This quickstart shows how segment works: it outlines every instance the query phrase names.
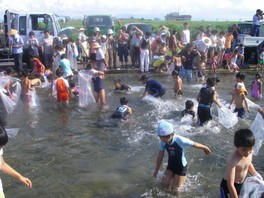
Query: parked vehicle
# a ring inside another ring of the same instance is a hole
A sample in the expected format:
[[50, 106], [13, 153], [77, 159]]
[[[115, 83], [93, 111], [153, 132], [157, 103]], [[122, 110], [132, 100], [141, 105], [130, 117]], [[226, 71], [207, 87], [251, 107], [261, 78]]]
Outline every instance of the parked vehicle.
[[154, 36], [153, 33], [153, 31], [151, 25], [144, 23], [127, 23], [126, 25], [125, 23], [126, 31], [128, 32], [130, 31], [132, 27], [136, 26], [141, 28], [144, 34], [147, 32], [150, 32], [152, 36]]
[[86, 30], [87, 35], [89, 36], [93, 35], [94, 29], [96, 27], [98, 27], [100, 29], [100, 33], [101, 35], [105, 34], [106, 36], [108, 28], [109, 29], [112, 29], [114, 32], [114, 21], [110, 15], [90, 15], [86, 16], [85, 14], [83, 23]]
[[[13, 61], [11, 52], [11, 48], [8, 44], [8, 37], [7, 32], [12, 29], [16, 29], [26, 44], [29, 37], [29, 32], [34, 31], [35, 36], [38, 40], [40, 45], [42, 44], [42, 40], [44, 36], [44, 31], [47, 30], [49, 31], [51, 35], [57, 37], [60, 30], [60, 26], [55, 14], [51, 13], [42, 12], [22, 13], [14, 13], [6, 10], [4, 16], [4, 22], [1, 26], [0, 35], [0, 61], [12, 62]], [[23, 56], [27, 56], [28, 52], [28, 48], [25, 44], [23, 50]], [[28, 61], [24, 57], [24, 61]]]
[[263, 19], [260, 23], [260, 35], [259, 37], [251, 36], [252, 28], [252, 22], [249, 22], [238, 24], [239, 30], [240, 28], [240, 33], [238, 36], [238, 40], [237, 45], [243, 44], [245, 49], [245, 61], [248, 63], [256, 64], [258, 60], [259, 54], [259, 50], [262, 45], [264, 45], [264, 23]]

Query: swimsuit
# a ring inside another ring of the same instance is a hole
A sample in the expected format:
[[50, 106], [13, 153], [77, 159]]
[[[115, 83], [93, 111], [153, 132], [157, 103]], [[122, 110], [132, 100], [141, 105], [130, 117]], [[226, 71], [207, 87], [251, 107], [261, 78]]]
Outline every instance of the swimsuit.
[[[229, 190], [227, 185], [227, 181], [224, 179], [222, 179], [220, 186], [220, 188], [221, 198], [229, 198], [230, 196]], [[239, 195], [242, 188], [243, 183], [239, 184], [238, 183], [234, 183], [234, 185], [238, 195]]]
[[92, 78], [92, 80], [94, 84], [94, 91], [98, 93], [102, 90], [104, 89], [104, 84], [103, 79], [98, 76], [96, 78]]
[[20, 98], [24, 103], [30, 103], [31, 99], [31, 95], [28, 93], [24, 93], [26, 94], [22, 94], [21, 93]]
[[243, 118], [245, 115], [245, 109], [243, 108], [235, 108], [234, 111], [235, 112], [239, 113], [236, 115], [241, 118]]
[[67, 86], [65, 82], [64, 83], [64, 79], [58, 79], [56, 82], [57, 98], [57, 102], [69, 101], [67, 100], [69, 100], [69, 96]]
[[127, 119], [126, 117], [128, 114], [129, 110], [127, 106], [126, 105], [123, 105], [119, 106], [116, 110], [116, 111], [111, 117], [111, 118], [116, 119], [122, 119], [126, 120]]

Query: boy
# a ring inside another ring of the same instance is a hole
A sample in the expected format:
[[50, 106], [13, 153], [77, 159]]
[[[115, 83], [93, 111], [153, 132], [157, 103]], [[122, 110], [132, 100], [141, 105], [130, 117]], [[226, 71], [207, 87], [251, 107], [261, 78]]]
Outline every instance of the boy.
[[43, 74], [44, 76], [45, 68], [45, 67], [42, 63], [38, 58], [34, 58], [33, 55], [29, 55], [29, 58], [31, 62], [32, 62], [34, 67], [33, 69], [33, 73], [37, 75], [37, 77], [38, 77], [40, 78]]
[[144, 84], [146, 84], [144, 93], [142, 95], [140, 98], [140, 99], [144, 98], [147, 94], [153, 95], [151, 96], [158, 98], [156, 97], [161, 97], [166, 93], [166, 89], [165, 88], [161, 83], [156, 80], [148, 80], [148, 77], [144, 75], [142, 75], [139, 80], [140, 81]]
[[254, 176], [258, 174], [255, 169], [252, 163], [253, 152], [253, 147], [255, 143], [255, 138], [251, 130], [249, 129], [240, 129], [235, 133], [234, 140], [234, 144], [236, 148], [234, 152], [230, 154], [226, 161], [226, 168], [224, 176], [221, 182], [220, 187], [221, 197], [227, 198], [230, 197], [234, 198], [238, 198], [241, 189], [244, 181], [248, 173], [248, 172], [252, 175]]
[[120, 91], [118, 92], [124, 92], [131, 91], [131, 87], [127, 85], [121, 84], [121, 80], [119, 79], [115, 80], [114, 79], [114, 84], [115, 88], [114, 91], [116, 92]]
[[214, 87], [216, 82], [216, 79], [214, 78], [208, 78], [206, 82], [206, 85], [200, 89], [200, 91], [197, 97], [197, 101], [199, 102], [198, 109], [198, 121], [199, 126], [205, 125], [204, 124], [204, 123], [212, 119], [210, 107], [213, 102], [220, 108], [222, 107], [217, 99], [217, 92], [216, 92]]
[[166, 188], [171, 187], [174, 192], [177, 192], [180, 186], [182, 185], [186, 178], [187, 167], [186, 150], [185, 146], [191, 146], [195, 148], [204, 150], [205, 154], [210, 154], [211, 150], [206, 146], [202, 144], [194, 142], [193, 141], [178, 135], [174, 134], [173, 127], [171, 124], [165, 121], [161, 121], [158, 125], [157, 129], [157, 133], [161, 140], [160, 144], [160, 148], [157, 159], [156, 163], [156, 167], [152, 177], [156, 178], [161, 165], [163, 160], [165, 148], [168, 153], [168, 165], [165, 171], [162, 179], [162, 183]]
[[31, 101], [31, 94], [28, 92], [34, 89], [32, 85], [31, 80], [29, 80], [28, 75], [29, 74], [25, 71], [22, 71], [22, 75], [23, 77], [21, 83], [21, 92], [20, 96], [21, 100], [25, 103], [28, 103], [28, 105]]
[[245, 111], [243, 103], [245, 103], [246, 107], [248, 112], [250, 112], [250, 110], [248, 104], [246, 100], [246, 97], [244, 93], [246, 91], [243, 84], [241, 83], [237, 83], [236, 89], [237, 90], [232, 93], [232, 100], [231, 100], [229, 108], [231, 109], [231, 106], [234, 101], [235, 107], [236, 105], [234, 112], [235, 112], [239, 113], [236, 115], [241, 118], [243, 118], [245, 115]]
[[179, 76], [179, 72], [175, 70], [172, 72], [173, 79], [175, 80], [174, 82], [174, 86], [173, 90], [174, 89], [175, 96], [177, 99], [177, 97], [181, 98], [182, 94], [182, 80]]
[[[31, 181], [27, 178], [26, 178], [19, 173], [10, 166], [4, 161], [3, 154], [3, 146], [5, 146], [7, 144], [8, 140], [8, 136], [6, 131], [4, 127], [1, 122], [0, 125], [0, 168], [2, 172], [15, 178], [16, 178], [30, 188], [32, 188], [32, 185]], [[2, 186], [1, 178], [0, 180], [0, 198], [5, 197]]]
[[195, 121], [195, 113], [193, 109], [194, 108], [194, 104], [193, 101], [189, 100], [188, 99], [185, 103], [185, 108], [182, 112], [182, 117], [184, 117], [186, 115], [191, 115], [194, 123]]
[[120, 119], [127, 120], [126, 116], [128, 115], [132, 115], [132, 109], [126, 105], [128, 105], [128, 99], [126, 97], [122, 97], [121, 99], [120, 97], [120, 102], [121, 106], [119, 106], [116, 110], [116, 111], [111, 117], [111, 118], [116, 119]]
[[63, 78], [63, 70], [61, 69], [57, 69], [56, 72], [56, 74], [58, 78], [53, 82], [52, 89], [51, 98], [53, 95], [53, 93], [57, 92], [57, 102], [61, 104], [63, 102], [64, 102], [68, 105], [70, 94], [70, 90], [68, 81]]

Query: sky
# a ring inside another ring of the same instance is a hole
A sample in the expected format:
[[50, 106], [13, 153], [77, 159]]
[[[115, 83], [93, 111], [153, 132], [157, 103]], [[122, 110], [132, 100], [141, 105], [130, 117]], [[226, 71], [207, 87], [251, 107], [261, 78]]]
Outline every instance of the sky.
[[199, 0], [133, 0], [56, 0], [38, 0], [34, 1], [30, 0], [0, 0], [0, 18], [3, 18], [4, 11], [8, 9], [13, 12], [28, 12], [32, 11], [36, 12], [40, 11], [48, 12], [52, 12], [60, 16], [68, 16], [71, 18], [79, 19], [84, 17], [84, 15], [97, 14], [108, 14], [118, 18], [128, 18], [132, 17], [137, 18], [151, 19], [158, 18], [164, 20], [165, 15], [174, 12], [179, 12], [180, 15], [192, 15], [192, 21], [239, 21], [251, 20], [257, 9], [264, 10], [264, 0], [254, 0], [254, 2], [249, 0]]

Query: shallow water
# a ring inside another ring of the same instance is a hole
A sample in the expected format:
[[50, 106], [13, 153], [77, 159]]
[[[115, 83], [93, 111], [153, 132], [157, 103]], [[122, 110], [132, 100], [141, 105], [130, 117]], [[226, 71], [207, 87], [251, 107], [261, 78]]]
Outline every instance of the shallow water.
[[[152, 178], [159, 146], [159, 139], [156, 134], [155, 129], [158, 120], [163, 119], [180, 121], [180, 111], [183, 110], [186, 98], [195, 100], [199, 90], [196, 86], [184, 85], [184, 95], [182, 99], [175, 100], [172, 93], [173, 81], [171, 77], [164, 74], [151, 74], [152, 78], [160, 80], [167, 88], [167, 92], [159, 103], [152, 103], [138, 99], [143, 91], [143, 86], [138, 80], [139, 74], [117, 74], [106, 76], [105, 83], [109, 108], [103, 112], [97, 105], [86, 108], [79, 108], [77, 101], [72, 101], [69, 108], [58, 109], [55, 104], [49, 103], [46, 89], [37, 89], [40, 105], [31, 109], [20, 102], [14, 113], [8, 116], [7, 128], [20, 128], [16, 137], [11, 139], [4, 149], [6, 161], [25, 176], [30, 178], [33, 183], [33, 188], [29, 189], [14, 179], [2, 174], [1, 176], [4, 186], [6, 197], [44, 198], [51, 197], [57, 198], [76, 197], [86, 198], [93, 197], [132, 198], [142, 197], [146, 198], [155, 197], [176, 197], [169, 192], [161, 188], [158, 181]], [[249, 127], [256, 114], [256, 109], [252, 109], [252, 113], [247, 114], [247, 120], [239, 120], [238, 124], [231, 129], [226, 129], [213, 120], [207, 126], [199, 128], [183, 125], [175, 126], [176, 133], [209, 146], [213, 153], [208, 157], [201, 151], [190, 147], [187, 151], [188, 168], [187, 179], [178, 196], [183, 198], [200, 197], [219, 197], [219, 185], [225, 169], [225, 160], [227, 156], [233, 149], [233, 135], [235, 130], [242, 127]], [[129, 105], [134, 111], [133, 115], [128, 121], [118, 124], [109, 119], [111, 115], [119, 104], [119, 98], [124, 95], [112, 93], [114, 78], [120, 78], [123, 83], [131, 85], [134, 93], [126, 94], [130, 101]], [[221, 81], [217, 88], [220, 98], [229, 102], [232, 97], [228, 94], [233, 88], [235, 81], [233, 74], [221, 74], [220, 77]], [[263, 157], [263, 149], [262, 147], [254, 161], [256, 169], [264, 176]], [[250, 83], [254, 78], [252, 73], [246, 76], [246, 87], [250, 90]], [[166, 167], [166, 156], [161, 171]], [[217, 112], [214, 104], [214, 116]]]

